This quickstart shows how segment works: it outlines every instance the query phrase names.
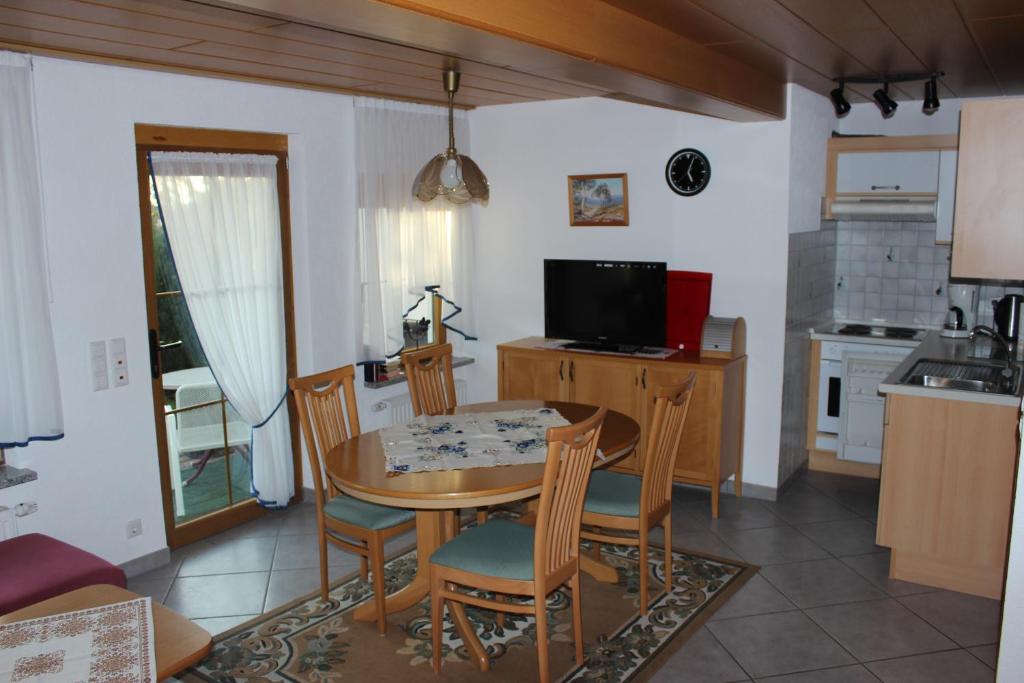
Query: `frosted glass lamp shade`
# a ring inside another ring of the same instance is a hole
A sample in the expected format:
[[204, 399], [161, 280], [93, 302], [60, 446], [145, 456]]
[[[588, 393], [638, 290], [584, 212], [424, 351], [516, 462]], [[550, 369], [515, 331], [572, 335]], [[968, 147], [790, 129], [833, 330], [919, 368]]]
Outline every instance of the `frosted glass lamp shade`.
[[413, 185], [413, 195], [423, 201], [430, 201], [439, 195], [454, 203], [460, 204], [474, 200], [487, 201], [489, 197], [489, 184], [484, 174], [473, 160], [465, 155], [459, 154], [452, 150], [433, 157], [416, 176]]

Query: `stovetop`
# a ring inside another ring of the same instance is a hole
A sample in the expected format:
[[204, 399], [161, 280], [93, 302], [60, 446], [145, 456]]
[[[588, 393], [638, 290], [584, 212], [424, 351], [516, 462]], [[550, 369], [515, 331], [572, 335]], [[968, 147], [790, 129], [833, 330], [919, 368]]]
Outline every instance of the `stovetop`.
[[895, 339], [916, 341], [923, 339], [928, 331], [916, 328], [881, 325], [873, 325], [854, 323], [837, 323], [833, 328], [832, 333], [845, 336]]

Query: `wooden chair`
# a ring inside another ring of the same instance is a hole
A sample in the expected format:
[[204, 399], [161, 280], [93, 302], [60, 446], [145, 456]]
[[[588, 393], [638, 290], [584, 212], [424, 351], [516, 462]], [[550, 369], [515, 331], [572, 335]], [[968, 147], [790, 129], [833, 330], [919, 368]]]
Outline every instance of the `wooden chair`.
[[[355, 366], [349, 365], [334, 370], [290, 380], [289, 385], [294, 395], [313, 474], [316, 502], [320, 550], [321, 598], [327, 602], [329, 584], [327, 554], [327, 541], [359, 555], [362, 579], [367, 581], [370, 568], [373, 572], [373, 586], [379, 632], [383, 635], [386, 631], [384, 568], [384, 541], [415, 527], [415, 511], [367, 503], [341, 494], [329, 479], [326, 492], [320, 457], [345, 440], [361, 434], [354, 389]], [[339, 537], [344, 536], [357, 542], [352, 542]]]
[[[607, 409], [601, 408], [591, 417], [579, 423], [547, 430], [548, 449], [535, 528], [502, 519], [495, 519], [469, 529], [446, 543], [432, 555], [430, 568], [432, 641], [432, 659], [434, 671], [440, 673], [443, 610], [446, 599], [455, 602], [449, 609], [462, 610], [461, 603], [498, 611], [535, 615], [540, 676], [541, 681], [549, 681], [548, 659], [546, 596], [568, 580], [571, 587], [576, 663], [583, 664], [582, 619], [578, 552], [583, 495], [590, 477], [598, 440]], [[456, 585], [502, 594], [493, 600], [479, 597], [457, 590]], [[532, 596], [533, 604], [517, 604], [504, 601], [503, 595]]]
[[[671, 514], [673, 470], [685, 421], [696, 380], [696, 374], [692, 372], [682, 384], [656, 388], [654, 411], [641, 477], [604, 470], [595, 471], [591, 479], [584, 504], [582, 538], [594, 542], [595, 558], [600, 559], [600, 543], [638, 546], [640, 569], [640, 615], [646, 614], [648, 607], [648, 537], [650, 529], [660, 524], [665, 532], [665, 591], [670, 590], [672, 581]], [[636, 533], [637, 536], [608, 535], [602, 532], [609, 529]]]
[[404, 368], [412, 402], [414, 415], [440, 415], [456, 407], [457, 403], [452, 366], [452, 347], [450, 342], [420, 350], [403, 353], [401, 359]]

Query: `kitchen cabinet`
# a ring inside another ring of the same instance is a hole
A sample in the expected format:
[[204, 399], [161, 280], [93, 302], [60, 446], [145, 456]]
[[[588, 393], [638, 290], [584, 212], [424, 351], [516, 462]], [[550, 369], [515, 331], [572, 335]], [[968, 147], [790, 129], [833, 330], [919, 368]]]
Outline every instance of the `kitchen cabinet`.
[[890, 578], [914, 582], [999, 599], [1002, 592], [1017, 449], [1018, 406], [895, 394], [886, 396], [885, 429], [876, 543], [891, 548]]
[[644, 450], [653, 414], [654, 387], [681, 382], [692, 372], [697, 372], [697, 382], [680, 445], [674, 475], [675, 481], [711, 487], [713, 515], [717, 517], [719, 492], [722, 483], [735, 474], [737, 496], [741, 491], [746, 356], [731, 358], [701, 358], [695, 354], [679, 354], [667, 360], [655, 360], [626, 356], [611, 356], [536, 348], [545, 341], [539, 338], [528, 338], [498, 346], [499, 399], [537, 399], [569, 401], [604, 406], [635, 418], [641, 427], [641, 438], [636, 452], [612, 465], [612, 469], [637, 474], [642, 470]]
[[867, 194], [920, 193], [933, 193], [937, 191], [939, 171], [939, 150], [907, 152], [900, 151], [860, 152], [843, 153], [839, 155], [836, 182], [836, 193]]
[[1024, 98], [964, 102], [962, 107], [951, 269], [951, 277], [1008, 280], [1024, 280], [1024, 196]]

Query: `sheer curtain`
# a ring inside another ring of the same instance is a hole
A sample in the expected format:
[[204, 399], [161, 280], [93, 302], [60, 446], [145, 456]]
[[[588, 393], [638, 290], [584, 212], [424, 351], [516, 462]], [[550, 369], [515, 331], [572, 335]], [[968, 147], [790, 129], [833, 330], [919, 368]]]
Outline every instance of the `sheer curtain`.
[[181, 287], [196, 332], [217, 384], [242, 418], [252, 426], [252, 483], [254, 495], [265, 506], [285, 506], [294, 492], [293, 463], [287, 410], [283, 408], [287, 378], [281, 235], [275, 156], [178, 152], [152, 152], [151, 163], [160, 209]]
[[[428, 203], [413, 198], [412, 183], [420, 168], [447, 145], [447, 109], [369, 99], [357, 99], [355, 106], [357, 173], [358, 177], [358, 219], [362, 289], [363, 352], [366, 360], [380, 360], [398, 353], [404, 344], [402, 325], [405, 312], [423, 295], [425, 286], [438, 285], [440, 293], [464, 309], [450, 321], [450, 329], [469, 333], [473, 330], [470, 282], [473, 255], [471, 206], [454, 205], [440, 198]], [[470, 153], [466, 119], [457, 111], [455, 121], [457, 145], [462, 153]], [[445, 315], [455, 312], [446, 304]]]
[[26, 446], [30, 441], [60, 439], [63, 435], [63, 422], [54, 344], [50, 316], [44, 245], [44, 230], [33, 112], [31, 62], [29, 56], [0, 51], [0, 448]]

